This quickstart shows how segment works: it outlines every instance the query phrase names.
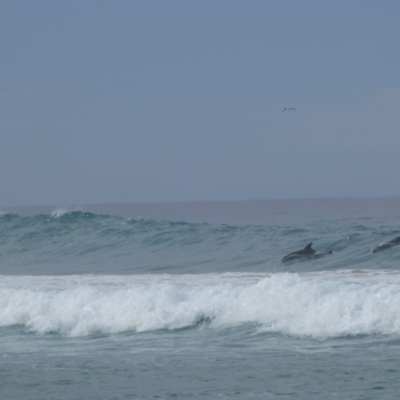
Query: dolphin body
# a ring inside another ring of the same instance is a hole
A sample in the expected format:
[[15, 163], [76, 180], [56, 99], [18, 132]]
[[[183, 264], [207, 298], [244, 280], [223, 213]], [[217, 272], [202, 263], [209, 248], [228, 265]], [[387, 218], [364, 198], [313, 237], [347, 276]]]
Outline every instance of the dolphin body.
[[388, 249], [392, 247], [400, 244], [400, 236], [397, 237], [388, 242], [385, 242], [379, 245], [372, 250], [373, 253], [375, 253]]
[[283, 263], [294, 261], [304, 260], [311, 259], [317, 259], [322, 257], [326, 255], [329, 255], [333, 253], [333, 250], [328, 251], [323, 253], [318, 253], [313, 249], [312, 248], [312, 242], [308, 244], [301, 250], [293, 252], [285, 256], [281, 261]]

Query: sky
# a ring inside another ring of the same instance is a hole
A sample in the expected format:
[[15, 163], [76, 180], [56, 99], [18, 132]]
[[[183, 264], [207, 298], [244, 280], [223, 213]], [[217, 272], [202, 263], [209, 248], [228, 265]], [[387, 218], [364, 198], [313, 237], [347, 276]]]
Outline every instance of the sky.
[[[0, 7], [0, 206], [51, 205], [73, 205], [77, 204], [297, 198], [362, 197], [400, 196], [400, 1], [222, 0], [111, 0], [1, 0]], [[295, 107], [296, 111], [281, 111], [286, 107]]]

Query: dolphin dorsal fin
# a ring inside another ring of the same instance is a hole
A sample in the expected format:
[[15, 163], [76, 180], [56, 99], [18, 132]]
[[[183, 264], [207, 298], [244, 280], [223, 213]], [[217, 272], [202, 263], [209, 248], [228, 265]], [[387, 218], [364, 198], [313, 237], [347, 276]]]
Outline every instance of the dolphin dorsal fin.
[[311, 247], [313, 243], [312, 242], [308, 244], [307, 244], [303, 250], [304, 253], [307, 254], [314, 254], [315, 252], [315, 250]]

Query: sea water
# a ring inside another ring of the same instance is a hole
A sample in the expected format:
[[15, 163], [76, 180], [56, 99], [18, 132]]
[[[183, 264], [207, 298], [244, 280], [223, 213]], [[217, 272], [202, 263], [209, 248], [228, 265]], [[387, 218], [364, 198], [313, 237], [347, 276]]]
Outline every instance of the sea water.
[[[400, 235], [400, 198], [380, 199], [341, 199], [101, 205], [66, 207], [32, 207], [0, 210], [0, 399], [270, 399], [282, 398], [305, 399], [398, 399], [400, 389], [400, 246], [373, 255], [372, 247]], [[333, 254], [319, 259], [282, 265], [281, 260], [285, 254], [301, 249], [311, 241], [317, 251], [333, 250]]]

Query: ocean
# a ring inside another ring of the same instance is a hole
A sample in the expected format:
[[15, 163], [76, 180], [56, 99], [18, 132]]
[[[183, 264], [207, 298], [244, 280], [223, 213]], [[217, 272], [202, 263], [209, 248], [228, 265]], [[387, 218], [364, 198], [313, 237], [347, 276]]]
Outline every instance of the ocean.
[[[0, 398], [9, 400], [94, 399], [398, 399], [400, 390], [400, 246], [372, 254], [373, 247], [400, 235], [400, 198], [341, 199], [88, 205], [69, 207], [49, 207], [0, 208]], [[302, 248], [311, 241], [318, 252], [333, 250], [333, 255], [284, 264], [280, 262], [284, 255]]]

